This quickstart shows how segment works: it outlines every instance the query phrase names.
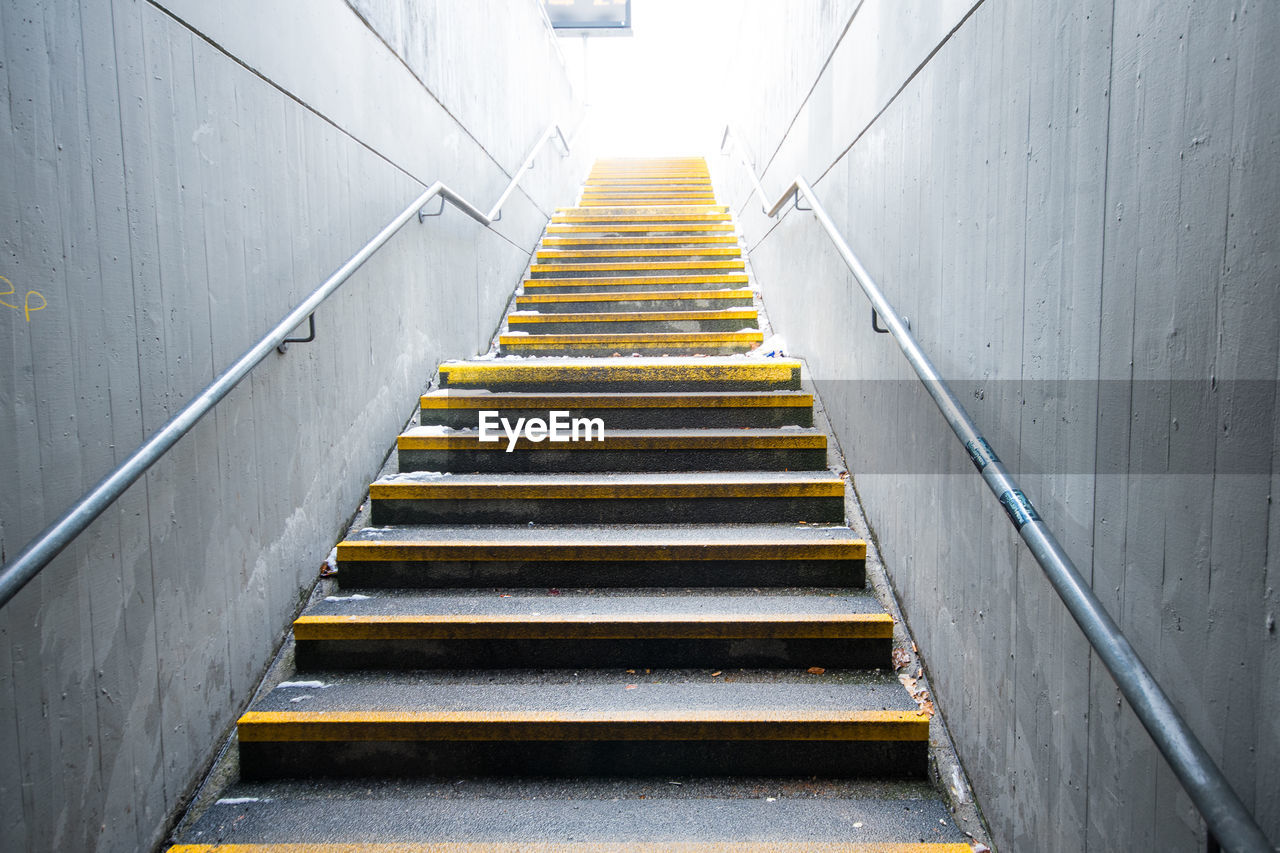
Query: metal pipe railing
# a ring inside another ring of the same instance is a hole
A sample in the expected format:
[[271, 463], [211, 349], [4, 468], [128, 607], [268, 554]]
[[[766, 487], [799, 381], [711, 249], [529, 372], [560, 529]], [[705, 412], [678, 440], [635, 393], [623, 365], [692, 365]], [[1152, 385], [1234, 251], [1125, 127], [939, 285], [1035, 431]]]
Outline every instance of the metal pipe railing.
[[541, 147], [551, 138], [558, 138], [564, 157], [570, 150], [557, 124], [551, 124], [539, 139], [487, 215], [442, 182], [436, 181], [325, 280], [313, 292], [131, 454], [0, 569], [0, 608], [4, 605], [96, 519], [264, 359], [286, 340], [291, 331], [303, 322], [357, 270], [432, 199], [438, 196], [487, 227], [499, 219], [502, 207], [533, 162]]
[[770, 206], [754, 168], [728, 126], [721, 141], [722, 154], [731, 137], [767, 216], [775, 217], [791, 199], [804, 197], [877, 313], [881, 316], [910, 364], [1047, 577], [1200, 812], [1212, 837], [1231, 853], [1270, 853], [1273, 849], [1268, 839], [1107, 611], [999, 458], [913, 335], [907, 322], [901, 317], [845, 241], [811, 187], [799, 175]]

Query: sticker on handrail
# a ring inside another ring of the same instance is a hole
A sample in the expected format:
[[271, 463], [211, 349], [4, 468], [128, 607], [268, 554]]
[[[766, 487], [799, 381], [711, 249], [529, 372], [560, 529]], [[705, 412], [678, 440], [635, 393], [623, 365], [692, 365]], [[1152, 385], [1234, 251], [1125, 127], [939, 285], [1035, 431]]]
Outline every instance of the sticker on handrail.
[[1028, 523], [1041, 520], [1033, 505], [1021, 490], [1015, 489], [1010, 489], [999, 495], [999, 500], [1016, 529], [1020, 531]]
[[979, 472], [983, 471], [988, 465], [999, 460], [994, 451], [984, 438], [979, 437], [965, 443], [965, 447]]

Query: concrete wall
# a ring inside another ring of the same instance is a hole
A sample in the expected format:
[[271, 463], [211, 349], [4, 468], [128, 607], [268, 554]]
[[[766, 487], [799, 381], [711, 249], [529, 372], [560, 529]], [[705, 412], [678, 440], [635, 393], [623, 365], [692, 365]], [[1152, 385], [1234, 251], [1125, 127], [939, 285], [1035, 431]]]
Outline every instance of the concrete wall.
[[[4, 302], [48, 306], [31, 314], [0, 305], [0, 550], [8, 560], [437, 177], [483, 206], [491, 204], [549, 121], [575, 126], [579, 112], [553, 40], [535, 3], [425, 3], [420, 0], [1, 0], [0, 10], [0, 200], [0, 288]], [[453, 210], [402, 232], [317, 313], [318, 340], [269, 359], [0, 614], [0, 847], [9, 850], [140, 850], [157, 845], [263, 671], [288, 622], [438, 361], [483, 350], [553, 205], [569, 197], [588, 164], [549, 152], [491, 232]]]
[[[810, 5], [758, 3], [744, 14], [737, 73], [747, 82], [732, 114], [770, 192], [777, 193], [799, 172], [814, 184], [843, 233], [900, 310], [1069, 552], [1274, 841], [1280, 837], [1280, 638], [1275, 627], [1280, 559], [1280, 443], [1275, 396], [1280, 357], [1280, 115], [1274, 46], [1280, 38], [1280, 3], [1257, 2], [852, 0]], [[771, 320], [812, 367], [932, 678], [933, 686], [998, 844], [1005, 850], [1203, 850], [1203, 831], [1196, 812], [934, 410], [925, 402], [892, 339], [870, 332], [868, 305], [811, 215], [789, 211], [776, 223], [761, 216], [740, 169], [726, 169]]]

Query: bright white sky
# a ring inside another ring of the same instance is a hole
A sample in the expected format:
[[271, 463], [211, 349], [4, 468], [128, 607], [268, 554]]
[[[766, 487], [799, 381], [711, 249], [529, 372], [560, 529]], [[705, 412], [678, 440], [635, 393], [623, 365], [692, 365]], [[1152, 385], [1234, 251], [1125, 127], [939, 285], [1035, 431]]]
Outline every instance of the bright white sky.
[[575, 83], [581, 87], [590, 108], [591, 138], [597, 156], [676, 154], [709, 154], [717, 151], [724, 122], [730, 112], [733, 76], [731, 70], [739, 26], [740, 5], [734, 0], [632, 0], [633, 32], [631, 37], [561, 37], [559, 41]]

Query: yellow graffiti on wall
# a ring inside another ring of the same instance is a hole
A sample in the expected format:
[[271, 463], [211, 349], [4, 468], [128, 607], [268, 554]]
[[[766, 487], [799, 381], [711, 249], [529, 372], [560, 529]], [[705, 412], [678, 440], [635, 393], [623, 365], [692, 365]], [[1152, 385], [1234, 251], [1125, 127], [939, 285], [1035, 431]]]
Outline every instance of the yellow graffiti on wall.
[[[0, 299], [0, 305], [5, 306], [24, 313], [26, 322], [30, 322], [31, 314], [47, 307], [48, 301], [39, 291], [31, 290], [25, 294], [24, 303], [21, 307]], [[7, 286], [8, 290], [0, 290], [0, 297], [10, 296], [16, 294], [16, 289], [13, 283], [4, 276], [0, 276], [0, 282]], [[37, 305], [32, 305], [32, 297], [37, 297], [41, 302]]]

